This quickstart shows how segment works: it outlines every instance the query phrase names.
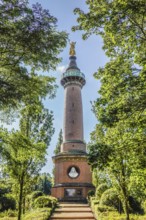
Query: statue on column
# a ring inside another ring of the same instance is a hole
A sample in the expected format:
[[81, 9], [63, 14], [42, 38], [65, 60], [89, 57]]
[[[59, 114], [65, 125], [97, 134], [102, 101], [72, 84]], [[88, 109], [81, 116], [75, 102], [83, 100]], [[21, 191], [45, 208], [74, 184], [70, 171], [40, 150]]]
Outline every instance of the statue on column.
[[76, 52], [75, 51], [75, 46], [76, 42], [70, 42], [70, 50], [69, 55], [71, 56], [75, 56]]

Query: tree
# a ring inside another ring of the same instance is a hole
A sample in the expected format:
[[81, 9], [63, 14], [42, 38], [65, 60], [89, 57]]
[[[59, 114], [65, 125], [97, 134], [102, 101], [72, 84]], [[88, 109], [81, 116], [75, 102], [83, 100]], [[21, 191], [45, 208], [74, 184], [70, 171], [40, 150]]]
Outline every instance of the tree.
[[35, 185], [35, 190], [40, 191], [44, 194], [46, 195], [50, 195], [51, 193], [52, 179], [50, 174], [48, 173], [43, 173], [38, 176], [37, 183]]
[[[43, 108], [43, 107], [39, 101], [37, 102], [36, 96], [32, 98], [32, 103], [25, 107], [21, 112], [22, 116], [20, 120], [20, 131], [13, 131], [9, 133], [2, 131], [1, 136], [2, 144], [1, 149], [4, 167], [9, 176], [13, 181], [13, 189], [16, 195], [18, 203], [18, 220], [21, 220], [22, 208], [25, 209], [25, 199], [26, 195], [30, 192], [31, 186], [33, 180], [38, 174], [41, 169], [45, 163], [45, 159], [46, 151], [51, 139], [51, 137], [54, 132], [52, 125], [53, 116], [48, 110]], [[17, 188], [15, 187], [17, 184]]]
[[81, 10], [77, 8], [73, 11], [79, 15], [78, 20], [79, 25], [73, 28], [73, 30], [82, 30], [86, 32], [83, 34], [84, 40], [92, 34], [97, 34], [101, 35], [104, 41], [104, 48], [108, 56], [113, 57], [118, 53], [122, 51], [126, 54], [131, 58], [132, 56], [134, 61], [136, 60], [140, 66], [145, 63], [145, 54], [143, 49], [145, 45], [146, 38], [145, 27], [145, 19], [146, 13], [145, 4], [146, 4], [144, 0], [133, 1], [133, 0], [103, 0], [94, 1], [86, 0], [86, 4], [88, 5], [89, 11], [86, 13]]
[[58, 57], [58, 55], [62, 49], [66, 45], [67, 35], [65, 32], [61, 32], [57, 31], [56, 27], [57, 19], [50, 14], [48, 10], [42, 9], [41, 5], [37, 3], [30, 8], [27, 0], [14, 0], [10, 1], [4, 0], [0, 0], [0, 14], [1, 18], [0, 27], [0, 92], [0, 109], [3, 109], [7, 107], [18, 107], [18, 102], [25, 102], [26, 96], [30, 94], [32, 90], [41, 95], [44, 96], [41, 90], [42, 86], [46, 86], [53, 88], [54, 79], [43, 75], [39, 76], [37, 71], [48, 71], [51, 69], [55, 69], [56, 65], [60, 60]]
[[18, 220], [22, 219], [21, 218], [22, 209], [22, 205], [24, 193], [24, 188], [28, 186], [30, 182], [29, 181], [32, 176], [35, 176], [42, 167], [44, 164], [45, 145], [43, 143], [39, 143], [35, 144], [26, 137], [24, 136], [19, 132], [11, 133], [8, 138], [8, 134], [7, 137], [7, 142], [8, 143], [4, 144], [3, 156], [5, 163], [5, 170], [9, 175], [12, 180], [14, 185], [17, 185], [17, 190], [18, 198], [17, 196], [18, 208]]
[[0, 179], [0, 212], [4, 212], [4, 211], [9, 209], [14, 210], [16, 207], [16, 202], [11, 193], [12, 184], [10, 182], [8, 178], [5, 178], [1, 176]]
[[54, 154], [56, 155], [60, 153], [61, 151], [61, 145], [63, 142], [62, 128], [59, 133], [57, 145], [56, 143], [56, 149], [55, 147]]
[[146, 4], [144, 0], [136, 1], [130, 0], [121, 0], [123, 1], [113, 0], [112, 1], [106, 0], [92, 1], [88, 0], [86, 2], [89, 7], [89, 11], [85, 13], [79, 9], [75, 9], [75, 13], [79, 15], [78, 19], [79, 25], [72, 28], [75, 30], [84, 30], [85, 34], [83, 35], [84, 39], [93, 34], [99, 34], [103, 37], [104, 44], [103, 48], [110, 59], [104, 68], [99, 68], [98, 72], [93, 76], [101, 82], [101, 87], [99, 91], [100, 97], [93, 103], [93, 111], [98, 119], [98, 123], [95, 130], [92, 134], [92, 141], [89, 154], [89, 160], [92, 167], [97, 167], [101, 170], [106, 169], [119, 194], [126, 216], [126, 220], [129, 220], [129, 203], [128, 199], [133, 190], [130, 188], [132, 180], [140, 187], [144, 188], [142, 181], [139, 181], [138, 171], [141, 173], [142, 179], [145, 178], [146, 150], [145, 152], [146, 135], [145, 137], [146, 113], [146, 101], [144, 97], [146, 96], [146, 61], [145, 57], [146, 35], [145, 25], [146, 13]]

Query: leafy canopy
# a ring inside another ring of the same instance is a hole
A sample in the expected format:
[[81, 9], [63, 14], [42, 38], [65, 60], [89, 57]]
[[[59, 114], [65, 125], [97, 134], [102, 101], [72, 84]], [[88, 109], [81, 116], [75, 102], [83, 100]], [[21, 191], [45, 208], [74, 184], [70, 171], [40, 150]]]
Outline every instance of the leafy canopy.
[[50, 14], [48, 10], [42, 8], [40, 4], [37, 3], [30, 8], [27, 0], [14, 0], [10, 1], [4, 0], [0, 0], [0, 15], [1, 19], [0, 24], [0, 107], [3, 108], [9, 106], [17, 106], [18, 101], [24, 101], [23, 98], [30, 94], [33, 88], [34, 91], [43, 95], [41, 90], [42, 86], [45, 86], [47, 91], [47, 84], [52, 84], [52, 78], [40, 76], [36, 75], [36, 71], [48, 71], [51, 69], [55, 69], [56, 65], [60, 60], [58, 57], [58, 55], [66, 44], [67, 35], [65, 32], [61, 32], [57, 31], [57, 19]]
[[[103, 48], [109, 58], [109, 62], [104, 67], [99, 69], [94, 75], [96, 79], [100, 80], [101, 84], [99, 91], [100, 96], [93, 104], [93, 110], [98, 120], [95, 131], [91, 135], [91, 144], [89, 154], [89, 162], [93, 168], [99, 167], [98, 168], [107, 172], [112, 182], [112, 184], [116, 189], [121, 200], [126, 215], [126, 219], [129, 220], [129, 206], [128, 199], [130, 194], [142, 201], [143, 197], [141, 193], [144, 190], [143, 179], [145, 179], [146, 161], [146, 152], [145, 148], [146, 138], [146, 132], [145, 128], [146, 124], [146, 63], [145, 51], [146, 43], [146, 2], [142, 0], [135, 1], [131, 0], [87, 0], [86, 2], [89, 8], [88, 12], [84, 12], [79, 9], [75, 9], [75, 11], [78, 15], [78, 26], [72, 28], [75, 30], [81, 30], [85, 31], [83, 35], [84, 40], [92, 34], [102, 35], [104, 45]], [[136, 188], [140, 188], [141, 192], [140, 193], [138, 189], [139, 199], [136, 195]], [[135, 191], [131, 188], [135, 183]], [[139, 172], [141, 175], [141, 180], [140, 182]]]
[[62, 128], [59, 133], [58, 139], [55, 150], [54, 151], [55, 156], [56, 155], [60, 153], [61, 151], [61, 144], [63, 143], [63, 139]]

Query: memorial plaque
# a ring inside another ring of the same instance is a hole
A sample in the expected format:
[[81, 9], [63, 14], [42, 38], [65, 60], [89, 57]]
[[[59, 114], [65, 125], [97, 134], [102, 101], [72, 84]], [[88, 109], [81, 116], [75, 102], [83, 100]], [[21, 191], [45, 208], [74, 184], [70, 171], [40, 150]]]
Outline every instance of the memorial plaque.
[[65, 197], [78, 197], [82, 196], [82, 189], [71, 188], [67, 188], [66, 190], [65, 188]]

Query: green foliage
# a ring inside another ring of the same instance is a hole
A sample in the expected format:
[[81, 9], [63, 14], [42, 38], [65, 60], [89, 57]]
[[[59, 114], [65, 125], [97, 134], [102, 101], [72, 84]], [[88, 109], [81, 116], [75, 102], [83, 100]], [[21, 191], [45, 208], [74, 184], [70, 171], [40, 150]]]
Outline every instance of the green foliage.
[[142, 209], [143, 207], [145, 214], [146, 212], [146, 199], [144, 202], [143, 200]]
[[121, 212], [123, 211], [122, 208], [121, 202], [118, 197], [116, 190], [112, 188], [105, 190], [102, 195], [100, 199], [100, 205], [104, 205], [112, 208], [117, 210], [117, 211]]
[[16, 217], [17, 215], [17, 214], [16, 210], [12, 210], [10, 208], [7, 212], [7, 216], [10, 217]]
[[29, 211], [33, 209], [34, 207], [33, 203], [34, 205], [34, 200], [40, 196], [43, 196], [43, 192], [39, 191], [33, 191], [35, 192], [30, 193], [32, 194], [26, 195], [25, 200], [25, 206], [26, 210], [30, 210]]
[[90, 201], [92, 209], [95, 211], [97, 207], [99, 204], [99, 200], [95, 197], [90, 197]]
[[41, 196], [43, 196], [43, 192], [41, 191], [34, 191], [33, 193], [32, 191], [31, 197], [32, 201], [33, 201], [37, 198]]
[[131, 213], [140, 214], [144, 214], [144, 210], [143, 207], [142, 207], [140, 202], [131, 196], [129, 196], [128, 201], [129, 199], [130, 211]]
[[66, 45], [67, 35], [65, 32], [59, 32], [56, 27], [57, 25], [57, 19], [50, 14], [48, 10], [42, 8], [38, 2], [30, 8], [28, 2], [24, 0], [12, 1], [2, 0], [0, 7], [1, 22], [0, 33], [0, 45], [1, 43], [0, 52], [0, 109], [4, 109], [6, 107], [18, 107], [20, 101], [24, 103], [28, 95], [37, 93], [43, 96], [47, 94], [48, 90], [53, 92], [53, 86], [54, 78], [46, 76], [39, 76], [35, 71], [42, 71], [40, 72], [48, 71], [51, 69], [55, 69], [56, 65], [60, 62], [60, 58], [58, 58], [58, 55]]
[[7, 180], [9, 179], [2, 179], [1, 177], [0, 186], [0, 212], [4, 212], [4, 211], [9, 209], [14, 210], [16, 207], [16, 202], [13, 195], [12, 196], [11, 189], [11, 185], [9, 181]]
[[45, 158], [48, 145], [50, 143], [51, 137], [54, 131], [52, 124], [53, 118], [52, 114], [48, 110], [43, 108], [43, 105], [39, 102], [37, 97], [33, 97], [32, 102], [26, 106], [21, 110], [20, 129], [19, 131], [14, 131], [9, 132], [1, 129], [1, 137], [2, 143], [1, 141], [2, 162], [4, 165], [4, 172], [8, 173], [9, 177], [13, 180], [13, 191], [16, 197], [16, 201], [18, 202], [18, 219], [22, 218], [21, 217], [22, 205], [25, 212], [25, 199], [26, 195], [30, 193], [35, 182], [39, 172], [44, 165], [46, 160]]
[[4, 197], [0, 197], [0, 212], [2, 212], [9, 209], [14, 210], [16, 209], [16, 202], [14, 198], [12, 197], [14, 196], [7, 195], [2, 196]]
[[3, 161], [5, 165], [5, 170], [9, 175], [13, 182], [13, 192], [14, 192], [16, 196], [16, 200], [18, 203], [18, 219], [20, 220], [21, 219], [21, 215], [23, 198], [25, 198], [25, 194], [31, 189], [32, 178], [36, 176], [42, 167], [45, 163], [46, 145], [46, 144], [42, 142], [34, 143], [33, 139], [31, 139], [23, 134], [20, 130], [16, 132], [12, 131], [10, 134], [6, 134], [6, 136], [3, 136], [3, 152], [2, 150]]
[[[4, 139], [3, 148], [3, 157], [6, 161], [7, 162], [6, 166], [10, 168], [9, 173], [13, 178], [17, 179], [20, 174], [20, 177], [23, 173], [24, 177], [26, 175], [31, 176], [30, 174], [34, 175], [38, 173], [45, 161], [44, 156], [46, 152], [46, 147], [45, 143], [42, 142], [34, 143], [34, 141], [21, 133], [20, 131], [15, 131], [17, 132], [12, 131], [10, 134], [6, 134], [6, 136], [2, 138]], [[38, 165], [38, 166], [35, 165], [39, 164]]]
[[[93, 211], [96, 218], [100, 220], [125, 220], [125, 215], [121, 214], [118, 213], [115, 209], [115, 208], [107, 206], [108, 205], [100, 205], [99, 202], [96, 197], [90, 197], [90, 202], [92, 210]], [[131, 218], [129, 219], [134, 220], [144, 220], [146, 217], [146, 216], [142, 215], [135, 215], [131, 214]]]
[[49, 196], [41, 196], [37, 198], [34, 200], [34, 207], [36, 208], [40, 208], [49, 207], [53, 209], [54, 209], [57, 203], [57, 199], [55, 197]]
[[50, 174], [48, 173], [43, 173], [39, 175], [37, 179], [37, 181], [34, 187], [36, 191], [37, 190], [40, 190], [43, 194], [48, 195], [52, 194], [51, 193], [52, 182], [52, 178]]
[[4, 212], [0, 212], [0, 220], [2, 218], [3, 219], [7, 219], [7, 220], [11, 219], [15, 220], [17, 215], [17, 211], [16, 210], [12, 210], [10, 209]]
[[104, 205], [98, 205], [97, 210], [97, 211], [101, 212], [114, 211], [116, 210], [112, 207], [111, 207]]
[[96, 197], [90, 197], [89, 199], [89, 203], [93, 212], [95, 213], [93, 214], [97, 217], [95, 218], [99, 217], [97, 215], [97, 208], [99, 204], [99, 199], [98, 201]]
[[21, 111], [20, 122], [20, 129], [22, 133], [30, 138], [31, 138], [37, 143], [42, 142], [48, 146], [50, 143], [52, 135], [54, 134], [53, 121], [54, 120], [52, 110], [50, 113], [48, 109], [47, 109], [37, 100], [34, 99], [37, 98], [38, 100], [38, 97], [32, 97], [31, 102], [32, 103], [28, 103]]
[[122, 203], [124, 211], [126, 215], [126, 220], [129, 220], [129, 214], [130, 208], [128, 198], [132, 195], [140, 203], [146, 199], [145, 188], [146, 156], [145, 144], [146, 142], [146, 132], [145, 128], [146, 124], [146, 76], [146, 61], [145, 57], [146, 37], [145, 21], [146, 17], [145, 4], [144, 0], [139, 1], [127, 0], [120, 1], [116, 0], [104, 0], [94, 1], [86, 0], [89, 9], [86, 13], [79, 9], [75, 9], [75, 13], [79, 15], [78, 20], [79, 26], [72, 28], [75, 30], [85, 30], [84, 39], [93, 34], [102, 35], [104, 45], [103, 48], [109, 58], [109, 62], [104, 67], [99, 69], [94, 75], [96, 79], [100, 80], [101, 84], [99, 92], [100, 96], [93, 104], [93, 111], [98, 121], [95, 131], [91, 135], [92, 141], [89, 150], [89, 161], [91, 166], [107, 173], [111, 181], [111, 185], [116, 191], [119, 198]]
[[[111, 146], [105, 145], [106, 144], [96, 143], [94, 146], [93, 142], [90, 146], [89, 144], [89, 152], [90, 152], [88, 156], [88, 160], [91, 161], [97, 161], [92, 163], [92, 168], [96, 168], [97, 167], [102, 170], [104, 169], [105, 165], [108, 165], [110, 156], [112, 154], [112, 150], [113, 150]], [[98, 158], [98, 160], [95, 159]]]
[[145, 52], [144, 52], [146, 36], [145, 29], [145, 19], [146, 15], [145, 10], [145, 0], [136, 1], [130, 0], [125, 0], [121, 1], [117, 0], [110, 0], [112, 1], [104, 0], [94, 1], [86, 0], [86, 4], [88, 5], [89, 11], [86, 13], [79, 9], [75, 9], [75, 13], [79, 15], [78, 20], [79, 25], [73, 28], [75, 30], [85, 30], [84, 38], [86, 38], [92, 34], [97, 34], [101, 35], [104, 41], [104, 48], [108, 56], [113, 57], [118, 53], [123, 52], [128, 56], [133, 58], [133, 59], [138, 61], [138, 65], [145, 61]]
[[34, 219], [35, 220], [39, 219], [40, 220], [48, 220], [51, 215], [51, 210], [52, 212], [51, 208], [40, 208], [42, 209], [37, 209], [33, 210], [30, 212], [26, 214], [25, 215], [23, 219], [26, 220]]
[[89, 201], [90, 197], [93, 197], [95, 194], [95, 190], [89, 190], [88, 193], [87, 197]]
[[101, 185], [100, 183], [96, 189], [96, 196], [99, 200], [104, 192], [105, 191], [109, 188], [108, 187], [106, 183], [101, 183]]
[[61, 145], [63, 142], [62, 128], [59, 133], [57, 145], [56, 143], [56, 149], [55, 147], [54, 154], [56, 155], [60, 153], [61, 151]]
[[[10, 1], [2, 0], [2, 4], [0, 6], [0, 12], [2, 20], [0, 31], [1, 52], [0, 71], [0, 110], [9, 112], [15, 107], [21, 107], [18, 116], [20, 118], [19, 131], [14, 131], [9, 132], [3, 129], [0, 130], [0, 151], [1, 155], [0, 162], [2, 173], [7, 173], [7, 176], [11, 179], [12, 185], [12, 190], [15, 196], [17, 202], [18, 214], [18, 219], [20, 220], [22, 211], [25, 212], [25, 201], [26, 195], [30, 193], [32, 189], [37, 176], [42, 167], [45, 163], [45, 157], [47, 148], [50, 143], [51, 138], [54, 132], [53, 123], [53, 114], [43, 107], [43, 99], [47, 96], [50, 98], [54, 98], [56, 86], [54, 84], [56, 78], [37, 73], [51, 70], [49, 69], [54, 69], [60, 60], [58, 56], [62, 49], [66, 45], [67, 35], [65, 32], [59, 32], [56, 27], [57, 19], [50, 14], [49, 11], [42, 9], [41, 5], [37, 3], [31, 9], [27, 1]], [[48, 193], [45, 186], [45, 193]]]
[[107, 188], [111, 186], [111, 181], [109, 177], [110, 176], [108, 176], [106, 171], [104, 172], [103, 170], [99, 170], [96, 166], [96, 168], [93, 168], [92, 173], [92, 179], [93, 183], [97, 190], [98, 187], [100, 187], [98, 186], [103, 184], [107, 186], [104, 186]]

